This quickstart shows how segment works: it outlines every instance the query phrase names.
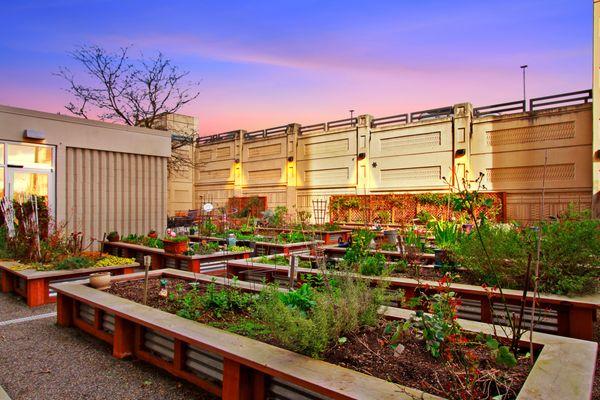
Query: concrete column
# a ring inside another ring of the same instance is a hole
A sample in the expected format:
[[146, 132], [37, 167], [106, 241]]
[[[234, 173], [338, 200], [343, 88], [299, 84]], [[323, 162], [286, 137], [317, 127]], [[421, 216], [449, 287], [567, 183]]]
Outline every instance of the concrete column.
[[454, 105], [453, 130], [453, 176], [451, 181], [450, 176], [446, 176], [447, 179], [456, 185], [457, 181], [462, 184], [462, 178], [472, 179], [479, 174], [479, 171], [472, 171], [470, 167], [470, 141], [472, 133], [471, 129], [472, 127], [471, 123], [473, 114], [473, 107], [471, 103], [461, 103]]
[[234, 150], [234, 197], [241, 197], [242, 195], [243, 177], [244, 179], [243, 170], [243, 154], [244, 136], [247, 131], [245, 130], [239, 130], [236, 135]]
[[297, 164], [297, 146], [298, 136], [300, 132], [300, 124], [294, 123], [288, 125], [286, 132], [287, 138], [286, 164], [287, 176], [287, 182], [286, 205], [289, 214], [293, 216], [297, 213], [297, 195], [296, 191], [297, 181], [296, 177], [297, 171], [296, 162]]
[[593, 213], [595, 217], [600, 217], [600, 0], [594, 0], [593, 15], [593, 107], [593, 129], [592, 152], [592, 206]]
[[371, 178], [372, 168], [370, 160], [370, 138], [373, 116], [366, 114], [357, 117], [356, 135], [357, 139], [357, 154], [356, 159], [357, 171], [356, 194], [369, 194], [371, 189]]

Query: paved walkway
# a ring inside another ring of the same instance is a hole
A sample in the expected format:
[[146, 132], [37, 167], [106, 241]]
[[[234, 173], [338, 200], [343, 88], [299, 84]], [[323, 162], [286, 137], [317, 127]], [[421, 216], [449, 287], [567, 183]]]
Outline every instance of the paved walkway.
[[[56, 327], [55, 306], [51, 305], [30, 309], [20, 300], [10, 295], [0, 293], [0, 385], [12, 400], [45, 400], [66, 399], [73, 400], [128, 399], [159, 400], [208, 399], [213, 398], [196, 387], [174, 378], [163, 371], [142, 362], [117, 360], [112, 358], [110, 349], [108, 345], [75, 329]], [[0, 389], [0, 400], [4, 400], [2, 391]]]

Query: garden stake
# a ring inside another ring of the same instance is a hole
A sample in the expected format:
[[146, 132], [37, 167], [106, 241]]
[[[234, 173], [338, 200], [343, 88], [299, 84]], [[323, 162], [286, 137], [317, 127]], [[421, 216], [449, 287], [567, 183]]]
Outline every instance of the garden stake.
[[145, 270], [144, 283], [144, 289], [143, 304], [147, 306], [147, 299], [148, 279], [149, 270], [151, 263], [152, 256], [144, 256], [144, 260], [143, 258]]

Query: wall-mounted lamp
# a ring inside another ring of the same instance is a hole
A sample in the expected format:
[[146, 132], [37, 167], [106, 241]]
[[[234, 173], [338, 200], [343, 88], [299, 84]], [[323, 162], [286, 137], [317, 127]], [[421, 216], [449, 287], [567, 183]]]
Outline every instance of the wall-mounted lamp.
[[466, 152], [466, 150], [464, 149], [459, 149], [457, 150], [456, 150], [455, 154], [455, 158], [459, 158], [465, 156]]
[[287, 159], [288, 162], [292, 162], [294, 161], [294, 157], [292, 156], [288, 156]]
[[598, 150], [593, 154], [595, 155], [595, 159], [598, 160], [600, 160], [600, 150]]
[[366, 153], [362, 152], [358, 154], [358, 159], [359, 161], [365, 159], [366, 157]]
[[237, 158], [233, 161], [237, 164], [238, 163], [240, 163], [240, 159], [238, 158]]
[[23, 136], [24, 138], [34, 140], [45, 140], [45, 133], [41, 131], [38, 131], [30, 129], [25, 129]]

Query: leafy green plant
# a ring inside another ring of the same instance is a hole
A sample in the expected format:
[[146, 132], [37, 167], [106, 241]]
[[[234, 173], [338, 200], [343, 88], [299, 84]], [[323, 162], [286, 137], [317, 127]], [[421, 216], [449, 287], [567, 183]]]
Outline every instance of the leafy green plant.
[[271, 257], [267, 256], [261, 256], [257, 261], [258, 263], [274, 265], [283, 265], [288, 266], [289, 264], [289, 259], [282, 255], [276, 255]]
[[278, 239], [280, 242], [287, 243], [296, 243], [303, 242], [307, 240], [308, 240], [303, 232], [297, 231], [291, 231], [293, 232], [281, 233], [278, 235]]
[[438, 248], [446, 250], [454, 248], [459, 240], [461, 235], [461, 233], [458, 224], [454, 223], [456, 222], [439, 220], [437, 221], [431, 222], [429, 226], [433, 234], [435, 239], [435, 243]]
[[372, 255], [367, 256], [360, 261], [359, 266], [359, 273], [363, 275], [374, 276], [381, 276], [386, 268], [386, 262], [385, 257], [381, 254], [377, 253]]
[[69, 257], [62, 260], [58, 262], [54, 265], [54, 269], [59, 270], [72, 270], [92, 267], [94, 265], [94, 261], [89, 258], [80, 256], [72, 256], [74, 257]]
[[351, 265], [358, 265], [363, 260], [370, 254], [370, 245], [372, 241], [375, 237], [375, 233], [367, 230], [358, 230], [353, 233], [352, 238], [352, 242], [350, 246], [347, 250], [344, 256], [344, 260]]
[[305, 316], [316, 304], [314, 298], [314, 294], [309, 284], [303, 283], [301, 287], [295, 290], [291, 290], [286, 292], [280, 292], [279, 297], [282, 303], [291, 308], [299, 310]]
[[509, 368], [513, 367], [517, 365], [517, 361], [513, 353], [511, 353], [510, 348], [507, 346], [500, 345], [500, 344], [497, 340], [490, 336], [486, 340], [486, 345], [491, 351], [496, 363], [500, 366]]

